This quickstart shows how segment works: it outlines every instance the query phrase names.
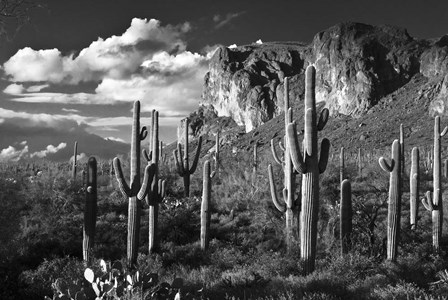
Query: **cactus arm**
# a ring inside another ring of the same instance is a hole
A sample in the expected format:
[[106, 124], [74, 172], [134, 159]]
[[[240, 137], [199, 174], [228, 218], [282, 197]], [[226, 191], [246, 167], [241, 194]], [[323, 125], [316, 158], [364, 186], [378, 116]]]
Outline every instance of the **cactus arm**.
[[274, 159], [276, 163], [281, 165], [283, 164], [282, 159], [281, 161], [278, 155], [276, 150], [275, 149], [274, 141], [275, 140], [271, 139], [271, 151]]
[[141, 201], [145, 198], [148, 193], [150, 189], [150, 184], [152, 181], [156, 171], [156, 164], [152, 163], [150, 164], [149, 164], [145, 167], [144, 176], [143, 182], [139, 191], [137, 195], [137, 199]]
[[[179, 156], [179, 160], [178, 158], [180, 168], [183, 175], [184, 173], [185, 175], [185, 167], [184, 158], [184, 154], [182, 150], [182, 146], [181, 143], [178, 143], [177, 146], [177, 153]], [[183, 176], [182, 174], [181, 176]]]
[[280, 139], [279, 144], [279, 146], [282, 151], [285, 151], [285, 146], [284, 146], [282, 141]]
[[173, 155], [175, 163], [176, 168], [179, 175], [182, 176], [183, 176], [184, 173], [182, 159], [179, 163], [178, 154], [179, 154], [178, 149], [177, 149], [173, 151]]
[[300, 173], [305, 173], [306, 171], [306, 167], [301, 153], [295, 126], [295, 123], [290, 123], [287, 128], [287, 137], [288, 143], [287, 147], [289, 146], [291, 150], [290, 151], [290, 156], [294, 166], [295, 170]]
[[143, 126], [141, 129], [139, 136], [140, 140], [144, 140], [146, 137], [148, 133], [146, 126]]
[[117, 181], [118, 181], [119, 187], [120, 190], [125, 197], [131, 197], [131, 190], [128, 184], [127, 184], [122, 171], [121, 164], [119, 158], [115, 157], [113, 161], [114, 168]]
[[319, 119], [317, 126], [317, 130], [319, 131], [323, 130], [328, 120], [329, 116], [329, 110], [326, 108], [324, 108], [321, 113]]
[[151, 163], [152, 157], [152, 152], [151, 150], [148, 154], [148, 151], [145, 149], [143, 149], [142, 152], [143, 156], [149, 164], [150, 161]]
[[427, 191], [425, 195], [426, 195], [426, 198], [422, 198], [421, 202], [428, 211], [433, 211], [434, 209], [431, 197], [431, 192], [429, 191]]
[[318, 165], [320, 174], [322, 174], [326, 169], [328, 162], [330, 145], [330, 141], [326, 138], [324, 138], [321, 142], [320, 158], [319, 159]]
[[287, 205], [288, 197], [288, 190], [285, 186], [285, 188], [283, 188], [282, 193], [285, 204]]
[[198, 145], [197, 147], [195, 156], [191, 167], [189, 171], [191, 175], [192, 174], [195, 172], [195, 171], [197, 167], [199, 159], [201, 149], [202, 141], [202, 136], [200, 136], [198, 141]]
[[280, 204], [278, 200], [277, 195], [275, 184], [273, 177], [273, 173], [272, 166], [273, 165], [269, 164], [268, 169], [269, 181], [270, 185], [271, 197], [273, 202], [275, 206], [280, 212], [284, 213], [286, 210], [286, 205], [284, 204]]
[[393, 159], [391, 159], [391, 161], [390, 165], [384, 157], [380, 157], [378, 162], [379, 162], [380, 167], [385, 171], [388, 172], [392, 172], [395, 163]]
[[158, 184], [158, 190], [159, 198], [160, 202], [165, 196], [166, 192], [166, 180], [163, 180], [159, 179]]
[[445, 127], [440, 135], [441, 137], [445, 136], [448, 131], [448, 127]]

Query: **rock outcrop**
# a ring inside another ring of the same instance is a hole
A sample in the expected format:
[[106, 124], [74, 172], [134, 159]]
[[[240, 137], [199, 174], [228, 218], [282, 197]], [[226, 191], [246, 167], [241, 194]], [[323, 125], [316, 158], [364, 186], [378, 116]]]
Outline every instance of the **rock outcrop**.
[[448, 104], [447, 100], [448, 84], [448, 36], [432, 41], [414, 39], [403, 29], [390, 26], [374, 26], [357, 23], [342, 23], [316, 34], [311, 43], [307, 44], [297, 42], [256, 44], [234, 48], [220, 47], [211, 59], [209, 71], [206, 75], [202, 97], [201, 105], [216, 112], [218, 116], [229, 116], [239, 125], [249, 131], [282, 113], [283, 81], [285, 76], [290, 77], [290, 99], [297, 103], [303, 99], [304, 89], [304, 68], [313, 63], [317, 68], [316, 95], [318, 102], [324, 102], [332, 115], [344, 114], [359, 118], [383, 98], [408, 83], [414, 75], [420, 73], [430, 79], [432, 85], [436, 90], [429, 109], [431, 114], [448, 114]]

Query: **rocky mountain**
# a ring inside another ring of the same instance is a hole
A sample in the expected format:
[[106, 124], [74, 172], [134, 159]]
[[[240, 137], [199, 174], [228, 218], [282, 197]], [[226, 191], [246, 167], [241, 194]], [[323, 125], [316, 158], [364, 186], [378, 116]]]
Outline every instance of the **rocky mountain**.
[[404, 29], [388, 26], [375, 26], [348, 22], [339, 24], [316, 34], [312, 42], [308, 44], [297, 42], [275, 42], [242, 46], [234, 48], [221, 47], [215, 53], [211, 61], [209, 71], [205, 77], [201, 104], [203, 109], [211, 111], [217, 115], [229, 117], [248, 132], [282, 114], [283, 84], [285, 76], [290, 78], [290, 99], [298, 105], [303, 100], [304, 90], [304, 70], [309, 64], [314, 64], [317, 70], [316, 89], [316, 99], [329, 109], [332, 116], [347, 116], [358, 118], [365, 115], [377, 105], [396, 95], [411, 82], [416, 94], [406, 95], [426, 106], [425, 112], [429, 115], [448, 115], [447, 101], [448, 87], [448, 36], [431, 40], [421, 40], [414, 38]]

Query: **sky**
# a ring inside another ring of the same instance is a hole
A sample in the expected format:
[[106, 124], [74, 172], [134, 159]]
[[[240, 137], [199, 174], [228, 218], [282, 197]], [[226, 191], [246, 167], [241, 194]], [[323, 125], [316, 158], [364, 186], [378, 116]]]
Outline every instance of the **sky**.
[[168, 143], [176, 140], [176, 129], [180, 119], [197, 109], [209, 60], [217, 46], [243, 45], [260, 41], [297, 41], [310, 42], [315, 34], [340, 22], [353, 21], [375, 25], [388, 24], [406, 28], [411, 35], [417, 38], [440, 37], [448, 32], [448, 1], [372, 1], [336, 0], [326, 1], [206, 0], [42, 0], [46, 7], [31, 11], [31, 22], [0, 43], [0, 161], [16, 161], [22, 158], [45, 157], [69, 148], [74, 136], [81, 139], [83, 134], [100, 136], [104, 140], [129, 142], [133, 101], [140, 100], [142, 104], [142, 125], [150, 124], [150, 110], [157, 109], [160, 115], [161, 139]]

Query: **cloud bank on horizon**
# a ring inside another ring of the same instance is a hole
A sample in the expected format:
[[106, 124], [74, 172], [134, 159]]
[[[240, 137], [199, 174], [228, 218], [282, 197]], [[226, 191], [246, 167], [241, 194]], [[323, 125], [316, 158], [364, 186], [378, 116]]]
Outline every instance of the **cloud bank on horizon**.
[[[9, 102], [16, 103], [30, 103], [44, 107], [65, 104], [59, 113], [40, 113], [0, 108], [0, 124], [6, 124], [24, 128], [33, 126], [54, 128], [68, 131], [81, 129], [94, 134], [95, 130], [110, 131], [106, 139], [122, 141], [120, 137], [111, 136], [117, 128], [131, 123], [131, 115], [128, 110], [118, 117], [108, 115], [105, 107], [104, 115], [86, 116], [85, 111], [89, 109], [89, 105], [107, 105], [130, 102], [141, 100], [143, 113], [155, 109], [160, 110], [161, 126], [177, 127], [178, 120], [196, 109], [201, 96], [203, 80], [208, 68], [208, 63], [216, 47], [205, 47], [203, 53], [193, 53], [187, 50], [186, 35], [193, 29], [189, 22], [176, 25], [162, 25], [160, 21], [134, 18], [124, 33], [106, 38], [99, 38], [84, 49], [70, 53], [63, 53], [57, 49], [43, 49], [37, 50], [27, 47], [20, 49], [1, 66], [8, 83], [3, 92]], [[18, 150], [13, 145], [1, 150], [0, 159], [17, 160], [26, 156], [31, 157], [27, 144]], [[228, 16], [219, 22], [228, 22], [236, 16]], [[82, 86], [87, 84], [94, 87], [90, 90], [83, 90]], [[39, 153], [51, 153], [52, 149], [48, 148]], [[33, 152], [34, 156], [41, 157]]]

